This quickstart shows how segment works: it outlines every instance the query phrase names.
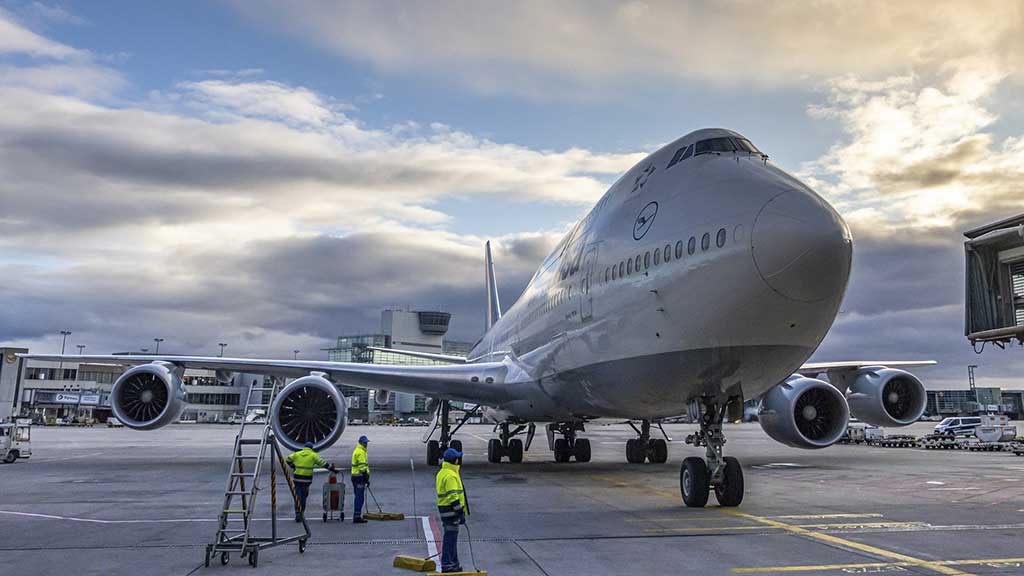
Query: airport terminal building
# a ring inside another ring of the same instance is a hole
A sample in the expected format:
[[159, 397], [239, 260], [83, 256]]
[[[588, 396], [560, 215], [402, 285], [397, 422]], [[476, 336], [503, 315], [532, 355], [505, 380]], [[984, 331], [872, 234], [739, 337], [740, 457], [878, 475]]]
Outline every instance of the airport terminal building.
[[[111, 416], [110, 393], [113, 384], [125, 369], [120, 365], [18, 359], [17, 354], [30, 351], [23, 348], [2, 348], [0, 355], [0, 422], [17, 415], [34, 418], [38, 423], [73, 417], [94, 419], [102, 422]], [[380, 333], [340, 336], [334, 347], [326, 349], [328, 360], [385, 364], [434, 364], [439, 362], [376, 350], [371, 347], [394, 348], [454, 355], [467, 355], [472, 344], [445, 340], [451, 315], [445, 312], [387, 309], [382, 311]], [[249, 387], [254, 379], [264, 379], [261, 375], [237, 373], [227, 382], [219, 382], [213, 370], [186, 369], [183, 379], [186, 391], [186, 404], [181, 420], [203, 423], [227, 422], [229, 418], [243, 411]], [[390, 394], [385, 402], [378, 402], [374, 391], [343, 385], [342, 390], [350, 404], [349, 419], [379, 422], [413, 415], [425, 416], [427, 398], [408, 394]]]

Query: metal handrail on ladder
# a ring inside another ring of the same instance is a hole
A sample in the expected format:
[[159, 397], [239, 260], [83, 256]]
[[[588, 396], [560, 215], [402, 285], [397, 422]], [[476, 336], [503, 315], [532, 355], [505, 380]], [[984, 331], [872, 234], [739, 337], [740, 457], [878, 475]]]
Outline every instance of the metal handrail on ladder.
[[[260, 549], [297, 541], [300, 553], [304, 552], [310, 533], [304, 514], [301, 519], [303, 533], [282, 538], [278, 537], [277, 516], [277, 474], [284, 476], [291, 497], [297, 508], [297, 494], [278, 442], [271, 426], [269, 409], [281, 387], [278, 379], [269, 387], [255, 379], [250, 387], [246, 401], [245, 415], [235, 440], [215, 542], [206, 546], [205, 565], [209, 566], [212, 558], [219, 554], [222, 565], [228, 563], [231, 552], [239, 552], [241, 558], [247, 558], [250, 565], [256, 568]], [[254, 515], [256, 500], [260, 491], [260, 481], [269, 449], [271, 453], [269, 459], [270, 476], [269, 487], [271, 495], [271, 533], [270, 537], [254, 535]], [[259, 408], [265, 409], [262, 420], [247, 421], [250, 413]], [[260, 425], [258, 434], [246, 435], [248, 425]], [[258, 446], [258, 451], [247, 453], [246, 446]], [[240, 507], [233, 508], [236, 496]], [[270, 397], [264, 403], [264, 395], [268, 391]], [[247, 467], [246, 462], [252, 462], [252, 468]]]

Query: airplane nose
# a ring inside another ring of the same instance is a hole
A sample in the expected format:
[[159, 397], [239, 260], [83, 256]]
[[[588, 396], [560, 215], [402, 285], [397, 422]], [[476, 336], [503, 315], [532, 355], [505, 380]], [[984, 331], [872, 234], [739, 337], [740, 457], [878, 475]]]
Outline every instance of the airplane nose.
[[848, 280], [852, 256], [852, 240], [848, 227], [836, 211], [822, 199], [812, 192], [800, 190], [791, 190], [776, 196], [766, 203], [756, 218], [751, 235], [752, 252], [755, 265], [760, 275], [771, 288], [789, 300], [811, 303], [843, 295]]

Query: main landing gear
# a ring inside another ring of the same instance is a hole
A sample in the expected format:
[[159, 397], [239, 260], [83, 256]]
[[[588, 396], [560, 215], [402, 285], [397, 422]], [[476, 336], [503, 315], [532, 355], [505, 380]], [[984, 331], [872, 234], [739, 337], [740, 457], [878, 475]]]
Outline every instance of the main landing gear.
[[680, 487], [683, 500], [687, 507], [705, 507], [712, 487], [720, 506], [737, 507], [743, 499], [744, 487], [743, 473], [739, 461], [733, 457], [723, 457], [722, 452], [725, 441], [722, 426], [728, 403], [719, 403], [717, 398], [703, 397], [699, 400], [691, 401], [690, 411], [692, 415], [699, 415], [700, 423], [700, 430], [686, 438], [686, 444], [706, 447], [706, 458], [690, 457], [684, 459], [680, 472]]
[[[473, 410], [466, 412], [464, 417], [452, 428], [450, 424], [450, 401], [440, 400], [434, 426], [424, 437], [427, 447], [427, 466], [437, 466], [444, 453], [449, 447], [461, 452], [462, 444], [460, 440], [451, 438], [465, 423], [469, 418], [476, 414], [480, 407], [478, 404]], [[439, 440], [429, 439], [439, 427], [441, 431]]]
[[[576, 432], [585, 431], [583, 422], [560, 422], [548, 424], [546, 428], [549, 446], [553, 450], [555, 462], [569, 462], [573, 457], [578, 462], [589, 462], [591, 458], [590, 440], [576, 437]], [[554, 439], [556, 433], [564, 436], [558, 439]]]
[[[504, 422], [499, 425], [500, 429], [499, 438], [488, 440], [488, 461], [492, 463], [500, 463], [503, 457], [507, 457], [511, 463], [522, 463], [524, 450], [529, 450], [535, 431], [535, 424], [519, 425], [512, 431], [509, 422]], [[527, 433], [525, 448], [523, 441], [513, 437], [523, 432]]]
[[646, 460], [652, 463], [667, 463], [668, 455], [667, 443], [665, 439], [651, 439], [650, 434], [650, 420], [642, 420], [639, 430], [632, 422], [628, 423], [638, 434], [638, 438], [628, 440], [626, 444], [626, 458], [628, 463], [641, 464]]

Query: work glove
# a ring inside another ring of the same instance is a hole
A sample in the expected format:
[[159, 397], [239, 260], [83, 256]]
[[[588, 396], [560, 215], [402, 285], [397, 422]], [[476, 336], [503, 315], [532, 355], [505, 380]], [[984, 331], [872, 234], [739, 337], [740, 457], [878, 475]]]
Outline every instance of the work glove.
[[367, 485], [370, 485], [370, 477], [369, 473], [365, 473], [364, 471], [363, 476], [364, 483]]

